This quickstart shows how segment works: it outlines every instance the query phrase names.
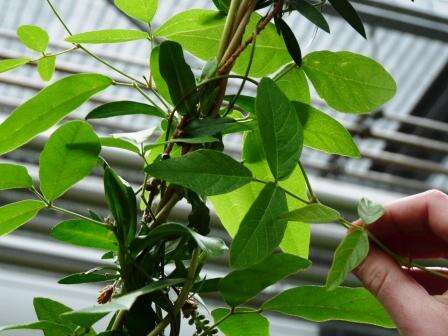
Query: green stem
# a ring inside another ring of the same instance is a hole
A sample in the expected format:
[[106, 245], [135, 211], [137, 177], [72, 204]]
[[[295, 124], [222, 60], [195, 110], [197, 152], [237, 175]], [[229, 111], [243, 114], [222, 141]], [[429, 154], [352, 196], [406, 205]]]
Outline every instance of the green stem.
[[[313, 202], [305, 200], [299, 196], [298, 196], [291, 192], [279, 185], [276, 185], [281, 189], [282, 189], [285, 193], [299, 201], [306, 204], [312, 204]], [[260, 180], [256, 178], [253, 178], [252, 181], [264, 184], [265, 185], [269, 183], [275, 183], [273, 182], [268, 182]]]
[[310, 195], [311, 200], [310, 198], [311, 203], [314, 203], [318, 201], [318, 198], [314, 192], [313, 189], [303, 165], [299, 159], [298, 164], [299, 166], [306, 183], [308, 191]]
[[125, 314], [126, 316], [126, 311], [124, 310], [120, 310], [117, 315], [114, 322], [112, 327], [111, 330], [114, 331], [119, 331], [122, 327], [124, 322]]
[[234, 29], [235, 20], [237, 13], [241, 0], [232, 0], [230, 6], [227, 16], [224, 28], [222, 35], [217, 57], [218, 64], [220, 63], [225, 52], [228, 46], [229, 41]]
[[58, 207], [54, 205], [46, 203], [48, 208], [58, 212], [63, 213], [70, 216], [75, 217], [95, 223], [109, 228], [110, 226], [107, 224], [103, 222], [98, 221], [78, 213], [62, 208]]

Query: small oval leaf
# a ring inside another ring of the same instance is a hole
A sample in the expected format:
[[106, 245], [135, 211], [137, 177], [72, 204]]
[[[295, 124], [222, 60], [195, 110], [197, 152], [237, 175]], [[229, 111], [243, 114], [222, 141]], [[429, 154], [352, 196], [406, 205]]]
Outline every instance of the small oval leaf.
[[37, 26], [33, 25], [22, 25], [17, 29], [17, 34], [21, 42], [27, 47], [32, 50], [43, 53], [47, 49], [49, 42], [49, 37], [47, 32], [41, 28]]
[[56, 57], [54, 56], [46, 56], [42, 58], [37, 62], [37, 69], [40, 76], [43, 81], [48, 81], [52, 78], [55, 71], [56, 63]]
[[386, 210], [382, 205], [370, 200], [366, 198], [362, 198], [358, 204], [357, 210], [359, 216], [366, 225], [371, 224], [377, 221], [378, 220], [385, 214]]

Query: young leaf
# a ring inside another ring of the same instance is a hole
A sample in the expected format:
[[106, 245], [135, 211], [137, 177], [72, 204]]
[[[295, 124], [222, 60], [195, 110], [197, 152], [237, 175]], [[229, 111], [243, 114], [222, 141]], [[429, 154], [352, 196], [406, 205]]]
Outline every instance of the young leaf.
[[161, 74], [168, 86], [172, 101], [177, 108], [180, 114], [186, 116], [195, 116], [198, 102], [196, 84], [194, 75], [189, 65], [185, 61], [181, 45], [175, 42], [165, 41], [160, 46], [159, 66]]
[[58, 281], [59, 284], [70, 285], [75, 284], [94, 283], [101, 282], [105, 282], [117, 279], [119, 275], [113, 274], [108, 274], [93, 272], [87, 272], [83, 273], [78, 273], [72, 274], [63, 278]]
[[[191, 9], [173, 16], [156, 30], [155, 35], [181, 44], [183, 48], [197, 57], [203, 60], [208, 60], [216, 57], [221, 37], [225, 22], [225, 15], [221, 12], [212, 10], [198, 9]], [[257, 56], [253, 61], [249, 76], [255, 77], [262, 77], [274, 72], [283, 65], [290, 61], [290, 57], [281, 37], [277, 35], [274, 25], [270, 23], [257, 38]], [[238, 59], [233, 67], [233, 71], [238, 74], [244, 75], [250, 58], [250, 48], [247, 48]], [[245, 35], [243, 39], [247, 39], [255, 30], [259, 22], [263, 18], [255, 12], [251, 17], [247, 27]]]
[[341, 52], [321, 51], [308, 54], [304, 59], [303, 68], [306, 74], [310, 79], [319, 95], [331, 107], [338, 111], [352, 113], [366, 113], [375, 110], [394, 96], [396, 91], [396, 83], [390, 74], [378, 63], [372, 59], [361, 55], [345, 51]]
[[160, 46], [157, 46], [152, 49], [150, 59], [150, 63], [151, 77], [155, 84], [155, 87], [162, 97], [171, 104], [172, 104], [171, 96], [170, 95], [168, 86], [160, 73], [159, 62]]
[[371, 224], [375, 222], [381, 218], [384, 214], [386, 210], [382, 205], [365, 198], [362, 198], [358, 204], [357, 210], [359, 216], [366, 225]]
[[[64, 322], [60, 317], [60, 315], [67, 312], [72, 311], [72, 309], [56, 301], [46, 298], [40, 298], [38, 297], [33, 299], [33, 304], [37, 318], [41, 321], [46, 321], [58, 324], [63, 326], [69, 330], [72, 334], [75, 330], [77, 326], [72, 324]], [[52, 330], [51, 328], [48, 330], [44, 330], [44, 336], [59, 336], [62, 334], [56, 330]]]
[[243, 219], [231, 246], [230, 259], [230, 263], [233, 268], [241, 269], [256, 264], [271, 254], [274, 249], [279, 245], [282, 240], [287, 224], [285, 220], [279, 219], [279, 216], [287, 211], [287, 205], [285, 193], [273, 183], [269, 183], [263, 189]]
[[0, 207], [0, 237], [8, 234], [13, 231], [17, 229], [24, 224], [32, 220], [38, 213], [42, 209], [46, 207], [46, 205], [44, 202], [35, 200], [24, 200], [18, 202], [5, 205]]
[[394, 328], [394, 323], [381, 305], [373, 295], [364, 288], [356, 288], [340, 287], [332, 291], [327, 291], [325, 287], [317, 286], [303, 286], [287, 290], [261, 305], [264, 311], [273, 311], [317, 322], [336, 320], [359, 323], [371, 324], [387, 328]]
[[301, 152], [303, 143], [303, 131], [298, 116], [289, 100], [277, 86], [272, 79], [267, 78], [263, 78], [258, 86], [256, 102], [256, 113], [261, 137], [269, 166], [273, 175], [276, 180], [281, 180], [287, 178], [295, 168]]
[[219, 290], [225, 301], [232, 307], [242, 304], [254, 297], [264, 289], [286, 277], [309, 267], [312, 263], [307, 260], [290, 254], [278, 253], [267, 257], [259, 263], [242, 270], [237, 270], [230, 273], [221, 280], [219, 284]]
[[61, 196], [71, 187], [85, 177], [88, 176], [96, 165], [101, 148], [99, 140], [92, 128], [88, 123], [81, 121], [72, 121], [64, 124], [53, 133], [41, 153], [39, 160], [39, 173], [41, 189], [43, 194], [49, 201], [53, 201]]
[[20, 67], [30, 62], [31, 60], [30, 58], [24, 57], [20, 57], [22, 58], [10, 59], [5, 59], [0, 61], [0, 73], [6, 72], [13, 69]]
[[308, 147], [326, 152], [326, 153], [358, 158], [361, 155], [357, 146], [348, 130], [343, 125], [333, 118], [321, 111], [309, 105], [297, 102], [293, 102], [293, 105], [298, 115], [303, 127], [303, 131], [304, 145]]
[[91, 307], [76, 311], [68, 312], [61, 315], [63, 319], [84, 327], [89, 327], [109, 313], [121, 310], [129, 310], [139, 297], [145, 295], [159, 291], [167, 287], [173, 286], [183, 282], [185, 279], [165, 279], [154, 282], [133, 292], [115, 298], [110, 302], [106, 304], [93, 306]]
[[[224, 320], [217, 326], [222, 333], [226, 336], [240, 336], [244, 330], [244, 335], [257, 336], [269, 336], [269, 321], [265, 317], [258, 313], [254, 309], [248, 308], [237, 308], [234, 314], [233, 314]], [[212, 315], [215, 322], [216, 323], [222, 319], [230, 313], [230, 309], [226, 308], [219, 308], [212, 311]]]
[[32, 50], [43, 53], [47, 49], [49, 42], [49, 37], [47, 32], [41, 28], [37, 26], [31, 25], [22, 25], [17, 29], [17, 34], [21, 42], [27, 47]]
[[51, 233], [54, 238], [61, 241], [75, 245], [105, 250], [118, 251], [118, 243], [112, 231], [105, 227], [97, 223], [85, 220], [69, 220], [59, 223], [57, 226], [53, 228]]
[[125, 13], [129, 16], [135, 19], [140, 20], [146, 23], [150, 23], [156, 12], [158, 7], [158, 0], [115, 0], [115, 6]]
[[281, 216], [281, 218], [285, 219], [289, 221], [295, 221], [305, 223], [327, 223], [334, 222], [340, 219], [340, 214], [335, 210], [319, 203], [314, 203], [295, 210]]
[[303, 16], [320, 28], [330, 34], [330, 29], [328, 23], [322, 13], [316, 7], [305, 0], [296, 0], [289, 3], [291, 7], [296, 10]]
[[352, 232], [347, 235], [335, 251], [333, 262], [327, 277], [326, 286], [328, 290], [334, 290], [342, 283], [350, 272], [358, 266], [360, 265], [367, 255], [369, 251], [369, 241], [367, 233], [363, 230], [359, 229]]
[[122, 179], [117, 173], [107, 166], [104, 173], [104, 185], [106, 201], [116, 223], [116, 225], [119, 231], [118, 234], [123, 243], [130, 243], [135, 237], [137, 222], [137, 203], [134, 191], [127, 181]]
[[294, 34], [288, 24], [280, 17], [278, 17], [275, 22], [280, 31], [287, 49], [291, 57], [296, 65], [300, 68], [302, 64], [302, 53], [298, 42]]
[[51, 127], [71, 112], [80, 106], [92, 96], [97, 93], [103, 90], [112, 84], [112, 80], [105, 76], [97, 74], [76, 74], [64, 78], [52, 84], [41, 91], [35, 96], [13, 111], [5, 121], [0, 126], [0, 155], [11, 151], [33, 139], [37, 135]]
[[162, 118], [166, 117], [166, 113], [161, 110], [160, 108], [146, 104], [138, 102], [130, 101], [117, 101], [115, 102], [107, 103], [99, 106], [94, 109], [88, 113], [85, 119], [97, 119], [108, 118], [117, 116], [130, 115], [142, 114], [143, 115], [156, 116]]
[[353, 7], [348, 0], [329, 0], [329, 1], [336, 11], [361, 35], [365, 38], [367, 38], [364, 26], [361, 19], [356, 11]]
[[240, 187], [252, 181], [252, 175], [250, 171], [240, 163], [229, 156], [220, 152], [212, 150], [198, 150], [184, 156], [167, 160], [156, 162], [146, 167], [145, 171], [152, 176], [176, 184], [186, 187], [202, 195], [214, 195], [227, 193]]
[[56, 63], [56, 57], [54, 56], [46, 56], [42, 58], [37, 62], [37, 69], [40, 76], [43, 81], [48, 81], [52, 78], [55, 71]]
[[89, 44], [119, 43], [140, 40], [146, 39], [149, 37], [147, 33], [139, 30], [117, 29], [111, 29], [107, 30], [101, 30], [86, 32], [70, 36], [66, 38], [67, 42], [78, 44], [80, 43]]
[[0, 163], [0, 190], [15, 189], [24, 188], [30, 188], [33, 186], [33, 182], [26, 168], [23, 166], [15, 164]]
[[291, 63], [283, 68], [274, 78], [274, 80], [277, 85], [287, 97], [289, 100], [301, 102], [306, 104], [310, 104], [311, 100], [309, 88], [307, 80], [304, 71], [296, 66], [295, 64]]

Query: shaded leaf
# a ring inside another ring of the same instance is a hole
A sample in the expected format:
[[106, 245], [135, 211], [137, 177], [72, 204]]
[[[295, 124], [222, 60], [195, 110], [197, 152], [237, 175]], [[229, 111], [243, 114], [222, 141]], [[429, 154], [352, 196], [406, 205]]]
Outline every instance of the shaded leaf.
[[11, 151], [33, 139], [37, 135], [46, 130], [55, 124], [86, 101], [95, 94], [103, 90], [112, 84], [112, 80], [106, 76], [95, 74], [76, 74], [64, 78], [43, 89], [35, 96], [14, 110], [0, 126], [0, 155]]
[[146, 39], [149, 37], [147, 33], [139, 30], [121, 29], [110, 29], [106, 30], [99, 30], [81, 33], [70, 36], [66, 38], [66, 41], [72, 43], [97, 44], [115, 43], [119, 43], [139, 40]]
[[197, 112], [198, 99], [195, 78], [193, 73], [189, 65], [185, 61], [181, 45], [175, 42], [165, 41], [160, 45], [159, 66], [160, 73], [167, 84], [170, 93], [171, 99], [181, 115], [187, 116], [195, 116]]
[[157, 46], [152, 49], [150, 59], [150, 63], [151, 77], [155, 84], [155, 87], [162, 97], [171, 104], [172, 104], [171, 96], [170, 95], [168, 86], [162, 76], [160, 72], [159, 62], [160, 46]]
[[256, 112], [260, 134], [268, 164], [275, 179], [280, 180], [287, 178], [295, 168], [301, 152], [303, 143], [303, 131], [298, 116], [289, 100], [277, 86], [272, 79], [267, 78], [263, 78], [258, 86], [256, 102]]
[[371, 224], [377, 221], [378, 220], [385, 214], [386, 210], [382, 205], [370, 200], [366, 198], [362, 198], [358, 204], [357, 210], [359, 216], [365, 224]]
[[369, 241], [367, 233], [363, 230], [359, 229], [349, 233], [339, 245], [335, 252], [332, 265], [327, 276], [326, 286], [328, 290], [334, 290], [342, 283], [350, 272], [358, 266], [360, 265], [367, 255], [369, 251]]
[[216, 8], [225, 13], [227, 13], [229, 9], [230, 5], [230, 0], [212, 0], [216, 7]]
[[348, 130], [340, 123], [335, 119], [329, 116], [323, 112], [309, 105], [296, 102], [292, 102], [303, 127], [303, 131], [304, 145], [314, 149], [323, 151], [330, 154], [336, 154], [351, 157], [360, 157], [361, 155], [359, 150], [353, 138]]
[[298, 42], [294, 34], [289, 26], [281, 17], [277, 17], [275, 22], [280, 31], [287, 49], [289, 53], [295, 64], [300, 68], [302, 64], [302, 53]]
[[217, 151], [204, 149], [193, 152], [181, 157], [156, 162], [145, 168], [146, 172], [152, 176], [166, 181], [186, 187], [202, 195], [213, 195], [226, 193], [236, 189], [248, 183], [252, 180], [252, 175], [250, 171], [240, 163], [229, 156]]
[[387, 328], [393, 328], [394, 324], [388, 314], [377, 300], [367, 289], [361, 288], [356, 288], [340, 287], [332, 291], [327, 291], [325, 287], [317, 286], [303, 286], [287, 290], [261, 305], [264, 311], [273, 311], [317, 322], [321, 322], [335, 320], [371, 324]]
[[282, 279], [297, 272], [307, 268], [312, 264], [307, 260], [290, 254], [278, 253], [267, 257], [260, 262], [247, 268], [231, 272], [222, 279], [219, 284], [219, 290], [225, 301], [232, 307], [242, 304], [254, 297], [264, 289], [276, 283]]
[[4, 326], [0, 327], [0, 331], [15, 330], [33, 330], [52, 331], [56, 331], [60, 333], [64, 333], [70, 334], [71, 330], [67, 328], [63, 325], [48, 321], [37, 321], [39, 322], [35, 322], [27, 324], [20, 324], [16, 325]]
[[32, 59], [25, 57], [20, 57], [22, 58], [10, 59], [5, 59], [0, 61], [0, 73], [6, 72], [13, 69], [20, 67], [32, 61], [30, 60]]
[[60, 197], [71, 187], [85, 177], [89, 175], [96, 165], [101, 148], [99, 140], [92, 128], [88, 123], [81, 121], [72, 121], [66, 123], [57, 129], [51, 136], [45, 146], [39, 158], [39, 174], [41, 190], [47, 200], [52, 201]]
[[23, 200], [15, 203], [11, 203], [0, 207], [0, 237], [8, 234], [17, 229], [24, 224], [30, 221], [37, 215], [39, 211], [46, 207], [46, 205], [44, 202], [36, 200]]
[[233, 268], [241, 269], [256, 264], [271, 254], [274, 248], [278, 247], [283, 237], [287, 223], [285, 220], [278, 219], [280, 215], [287, 211], [287, 206], [286, 197], [284, 191], [270, 183], [265, 186], [252, 205], [240, 224], [238, 231], [231, 245], [230, 259], [230, 263]]
[[192, 120], [184, 129], [187, 135], [195, 137], [202, 136], [212, 136], [224, 131], [236, 123], [234, 119], [226, 117], [222, 118], [218, 118], [208, 117], [210, 118], [198, 119]]
[[285, 66], [274, 78], [274, 80], [277, 85], [287, 97], [290, 101], [296, 101], [304, 103], [309, 104], [311, 100], [309, 88], [307, 80], [304, 71], [296, 66], [297, 65], [291, 63]]
[[166, 113], [157, 107], [142, 103], [138, 102], [130, 101], [117, 101], [115, 102], [107, 103], [99, 106], [94, 109], [88, 113], [85, 119], [97, 119], [108, 118], [117, 116], [142, 114], [143, 115], [156, 116], [162, 118], [166, 117]]
[[17, 29], [17, 34], [21, 42], [27, 47], [32, 50], [43, 53], [47, 49], [49, 42], [49, 37], [47, 32], [41, 28], [37, 26], [33, 25], [22, 25]]
[[41, 321], [46, 321], [55, 323], [65, 327], [65, 333], [61, 332], [61, 328], [50, 328], [44, 331], [44, 336], [62, 336], [67, 335], [67, 328], [72, 334], [75, 330], [77, 325], [68, 324], [60, 318], [60, 314], [71, 311], [72, 309], [59, 302], [46, 298], [36, 297], [38, 298], [34, 298], [33, 303], [34, 308], [37, 318]]
[[4, 163], [0, 163], [0, 190], [14, 189], [25, 188], [30, 188], [33, 186], [33, 182], [26, 168], [26, 167], [20, 165], [14, 164]]
[[[254, 309], [248, 308], [236, 308], [236, 313], [227, 318], [217, 326], [222, 333], [226, 336], [241, 336], [243, 330], [245, 335], [256, 336], [269, 336], [269, 321], [265, 317], [258, 313]], [[212, 315], [215, 322], [216, 323], [230, 313], [230, 309], [226, 308], [219, 308], [212, 311]]]
[[306, 223], [327, 223], [334, 222], [341, 218], [339, 213], [335, 210], [324, 205], [319, 203], [307, 205], [303, 207], [292, 211], [280, 217], [289, 221], [294, 221]]
[[158, 4], [158, 0], [115, 0], [114, 3], [118, 8], [129, 16], [138, 20], [148, 23], [150, 23], [155, 14], [157, 10]]
[[317, 51], [309, 54], [304, 58], [303, 69], [313, 84], [320, 97], [331, 107], [338, 111], [352, 113], [366, 113], [375, 110], [394, 96], [396, 91], [396, 83], [390, 74], [378, 63], [372, 59], [361, 55], [345, 51], [341, 52]]
[[316, 7], [305, 0], [297, 0], [291, 2], [290, 5], [293, 9], [297, 10], [302, 15], [317, 26], [328, 33], [330, 33], [330, 29], [328, 23], [323, 15], [320, 10], [316, 8]]
[[106, 227], [92, 221], [82, 220], [69, 220], [60, 223], [52, 229], [51, 235], [56, 239], [68, 243], [79, 246], [108, 250], [117, 251], [118, 249], [118, 244], [113, 232]]
[[113, 274], [102, 273], [92, 272], [86, 272], [82, 273], [77, 273], [69, 275], [59, 280], [58, 283], [66, 285], [77, 284], [91, 283], [104, 282], [117, 279], [119, 275]]
[[37, 69], [40, 76], [43, 81], [47, 81], [51, 80], [54, 74], [56, 65], [56, 57], [54, 56], [46, 56], [42, 58], [37, 62]]
[[359, 34], [365, 38], [367, 38], [364, 26], [361, 19], [356, 11], [353, 7], [348, 0], [328, 0], [334, 8]]

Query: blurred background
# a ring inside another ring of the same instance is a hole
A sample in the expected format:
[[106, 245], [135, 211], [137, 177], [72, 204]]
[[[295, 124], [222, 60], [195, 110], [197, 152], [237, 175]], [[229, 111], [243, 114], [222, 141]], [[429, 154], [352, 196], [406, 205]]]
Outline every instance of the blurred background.
[[[376, 59], [390, 71], [398, 83], [398, 93], [392, 101], [375, 113], [365, 116], [345, 115], [328, 110], [314, 94], [314, 104], [340, 120], [355, 136], [363, 155], [361, 160], [342, 158], [308, 150], [304, 152], [302, 159], [311, 176], [312, 183], [323, 202], [335, 207], [353, 218], [356, 202], [362, 197], [367, 197], [383, 204], [404, 196], [432, 188], [448, 191], [448, 0], [353, 0], [365, 23], [369, 38], [365, 41], [328, 7], [324, 10], [332, 31], [331, 35], [318, 31], [305, 19], [294, 16], [288, 17], [305, 53], [325, 49], [337, 51], [344, 50], [358, 52]], [[59, 286], [56, 281], [66, 274], [87, 270], [99, 265], [100, 252], [63, 245], [48, 236], [49, 229], [64, 218], [54, 213], [44, 212], [37, 219], [9, 236], [0, 238], [0, 325], [34, 321], [32, 298], [38, 296], [47, 296], [77, 308], [94, 304], [99, 286]], [[52, 51], [64, 50], [67, 45], [62, 42], [66, 34], [43, 0], [0, 0], [0, 58], [13, 58], [30, 54], [16, 39], [15, 30], [22, 24], [36, 24], [50, 32]], [[139, 24], [119, 13], [110, 0], [54, 0], [71, 29], [75, 32], [112, 28], [132, 28]], [[314, 265], [310, 271], [289, 279], [278, 286], [270, 287], [262, 298], [299, 283], [322, 284], [331, 260], [333, 249], [344, 234], [344, 230], [332, 225], [320, 225], [313, 228], [311, 259]], [[395, 335], [394, 332], [339, 323], [316, 324], [272, 315], [271, 322], [272, 335], [347, 336]], [[38, 77], [35, 65], [28, 65], [20, 69], [0, 75], [0, 122], [16, 107], [46, 85]], [[93, 48], [100, 55], [124, 70], [138, 76], [147, 73], [148, 47], [143, 43], [131, 43]], [[101, 179], [98, 171], [70, 191], [60, 202], [64, 207], [81, 211], [92, 209], [106, 215]], [[56, 78], [79, 72], [103, 72], [120, 79], [80, 52], [58, 57]], [[95, 128], [104, 134], [136, 131], [157, 125], [158, 120], [134, 116], [95, 121]], [[3, 156], [0, 161], [22, 163], [28, 167], [33, 176], [37, 176], [38, 155], [51, 132], [47, 132], [20, 149]], [[104, 155], [125, 179], [136, 184], [141, 183], [141, 176], [136, 172], [142, 163], [138, 158], [121, 151], [107, 150]], [[210, 8], [211, 0], [162, 0], [153, 28], [174, 14], [189, 8]], [[68, 118], [82, 118], [93, 106], [113, 100], [126, 99], [141, 100], [134, 92], [121, 88], [111, 87]], [[221, 276], [227, 268], [225, 259], [216, 259], [207, 270], [209, 278]], [[241, 147], [238, 135], [225, 138], [229, 153], [238, 158]], [[26, 197], [21, 191], [0, 193], [0, 205]], [[189, 207], [183, 203], [173, 216], [184, 219]], [[227, 238], [215, 216], [214, 235]], [[219, 306], [219, 297], [206, 297], [212, 306]], [[12, 332], [5, 335], [40, 335], [32, 332]], [[192, 59], [195, 71], [199, 72], [202, 65]], [[357, 285], [352, 276], [346, 284]]]

